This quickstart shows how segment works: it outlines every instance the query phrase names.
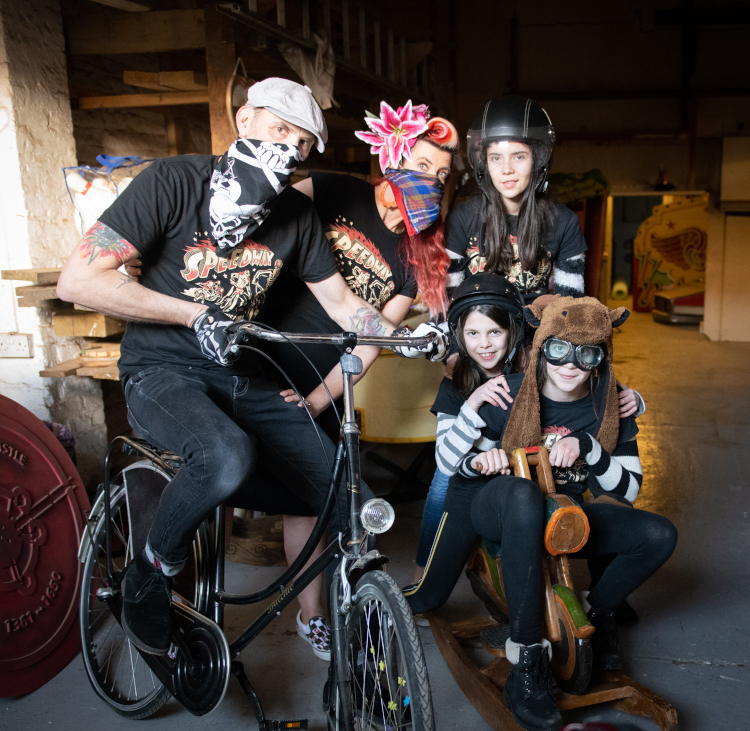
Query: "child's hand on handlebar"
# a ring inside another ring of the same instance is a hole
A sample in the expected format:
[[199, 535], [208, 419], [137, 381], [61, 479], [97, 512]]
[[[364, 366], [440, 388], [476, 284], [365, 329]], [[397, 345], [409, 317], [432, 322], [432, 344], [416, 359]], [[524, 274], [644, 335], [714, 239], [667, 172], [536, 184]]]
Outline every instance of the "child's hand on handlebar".
[[313, 418], [316, 418], [325, 408], [328, 404], [328, 402], [321, 406], [308, 399], [304, 399], [304, 404], [300, 399], [297, 394], [293, 389], [287, 389], [280, 392], [280, 394], [287, 403], [296, 403], [300, 408], [304, 408], [305, 404]]
[[505, 376], [498, 376], [490, 379], [479, 387], [471, 394], [467, 400], [469, 407], [477, 413], [483, 403], [488, 403], [507, 411], [508, 407], [505, 402], [511, 404], [513, 400], [509, 393], [509, 388]]
[[636, 413], [638, 406], [638, 398], [635, 391], [624, 384], [617, 381], [617, 383], [622, 389], [618, 394], [619, 408], [619, 414], [620, 418], [624, 418]]
[[502, 449], [494, 448], [478, 455], [471, 460], [471, 466], [484, 475], [493, 475], [498, 474], [507, 475], [511, 474], [509, 462], [507, 455]]
[[550, 465], [557, 467], [571, 467], [580, 456], [580, 444], [577, 438], [573, 437], [567, 437], [556, 441], [549, 453]]

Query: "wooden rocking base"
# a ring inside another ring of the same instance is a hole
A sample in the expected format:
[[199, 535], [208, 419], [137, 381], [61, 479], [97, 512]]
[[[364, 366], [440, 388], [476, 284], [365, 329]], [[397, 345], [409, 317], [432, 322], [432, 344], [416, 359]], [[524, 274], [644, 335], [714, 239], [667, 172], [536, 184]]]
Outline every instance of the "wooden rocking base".
[[[502, 650], [494, 649], [492, 653], [495, 657], [483, 667], [478, 667], [466, 653], [460, 642], [478, 637], [481, 631], [496, 626], [496, 622], [488, 617], [474, 619], [456, 623], [448, 623], [438, 612], [427, 614], [431, 629], [445, 661], [458, 685], [486, 722], [496, 731], [507, 731], [519, 728], [504, 701], [502, 690], [511, 668]], [[619, 671], [603, 673], [582, 695], [556, 694], [556, 701], [561, 711], [611, 701], [617, 710], [631, 714], [652, 718], [661, 731], [671, 731], [677, 727], [677, 713], [673, 707], [649, 689]]]

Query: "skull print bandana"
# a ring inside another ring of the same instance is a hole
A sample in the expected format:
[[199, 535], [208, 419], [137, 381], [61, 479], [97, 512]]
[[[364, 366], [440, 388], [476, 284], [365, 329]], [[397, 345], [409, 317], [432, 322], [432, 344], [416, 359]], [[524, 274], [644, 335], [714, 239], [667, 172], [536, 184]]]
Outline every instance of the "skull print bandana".
[[212, 193], [209, 206], [212, 239], [217, 245], [217, 255], [226, 257], [261, 225], [270, 213], [274, 198], [290, 183], [291, 176], [301, 161], [297, 146], [240, 138], [233, 143], [225, 155], [221, 157], [213, 173], [210, 186]]

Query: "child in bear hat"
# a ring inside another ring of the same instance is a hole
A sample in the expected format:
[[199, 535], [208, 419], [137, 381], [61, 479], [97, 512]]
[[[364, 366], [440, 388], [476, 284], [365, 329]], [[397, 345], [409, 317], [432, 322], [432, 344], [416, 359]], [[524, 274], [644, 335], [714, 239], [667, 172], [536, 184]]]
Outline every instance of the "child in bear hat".
[[[612, 671], [621, 667], [614, 612], [622, 600], [651, 576], [670, 557], [677, 539], [676, 529], [667, 518], [629, 507], [637, 496], [642, 477], [636, 437], [638, 431], [633, 417], [619, 418], [612, 358], [612, 329], [622, 324], [630, 313], [624, 308], [610, 310], [594, 298], [544, 296], [523, 310], [527, 321], [536, 328], [529, 369], [519, 385], [520, 375], [508, 379], [514, 401], [510, 412], [485, 403], [478, 414], [486, 424], [481, 434], [494, 446], [484, 453], [471, 455], [450, 482], [441, 529], [418, 591], [406, 594], [414, 612], [431, 611], [446, 600], [478, 536], [501, 545], [501, 555], [510, 626], [506, 651], [512, 667], [503, 695], [517, 723], [525, 729], [557, 730], [562, 722], [552, 694], [548, 658], [549, 642], [542, 638], [542, 552], [545, 518], [542, 492], [536, 483], [510, 475], [507, 455], [515, 448], [544, 444], [549, 450], [557, 490], [581, 504], [590, 524], [588, 542], [575, 558], [614, 557], [589, 596], [585, 607], [596, 630], [593, 639], [596, 665]], [[582, 497], [587, 487], [597, 499], [584, 503]]]

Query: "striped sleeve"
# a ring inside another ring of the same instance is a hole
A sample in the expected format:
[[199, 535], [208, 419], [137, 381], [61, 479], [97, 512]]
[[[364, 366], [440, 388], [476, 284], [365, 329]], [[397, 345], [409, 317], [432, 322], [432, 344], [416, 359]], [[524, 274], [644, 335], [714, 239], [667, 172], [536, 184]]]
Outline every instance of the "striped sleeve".
[[563, 296], [569, 296], [578, 297], [584, 295], [584, 279], [585, 253], [582, 253], [566, 259], [559, 260], [555, 263], [554, 276], [554, 292]]
[[450, 259], [446, 282], [446, 290], [448, 301], [452, 298], [453, 292], [458, 285], [466, 278], [466, 266], [467, 257], [457, 253], [449, 249], [446, 249]]
[[612, 454], [607, 453], [595, 439], [585, 432], [577, 432], [569, 436], [575, 436], [579, 441], [581, 452], [590, 468], [590, 476], [594, 477], [603, 490], [623, 497], [632, 503], [637, 497], [642, 484], [642, 470], [636, 439], [619, 443]]
[[436, 459], [437, 465], [441, 472], [448, 475], [456, 474], [460, 463], [469, 452], [477, 453], [474, 448], [475, 442], [481, 438], [481, 428], [486, 425], [476, 412], [469, 407], [468, 403], [464, 403], [457, 416], [444, 413], [438, 413], [438, 420], [436, 444]]

